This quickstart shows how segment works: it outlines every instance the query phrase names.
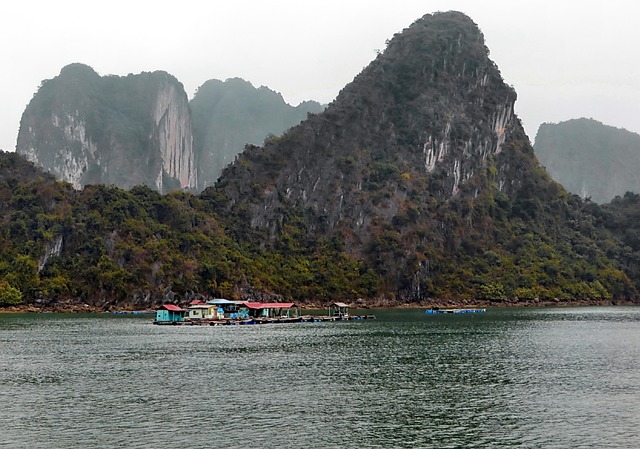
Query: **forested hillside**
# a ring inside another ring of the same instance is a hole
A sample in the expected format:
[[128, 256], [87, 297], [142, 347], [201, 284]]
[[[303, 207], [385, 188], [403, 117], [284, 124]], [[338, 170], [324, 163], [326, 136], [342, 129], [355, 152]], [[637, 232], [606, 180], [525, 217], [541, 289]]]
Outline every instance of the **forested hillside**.
[[15, 153], [0, 153], [0, 304], [34, 303], [39, 305], [82, 304], [100, 308], [127, 307], [149, 307], [164, 301], [184, 300], [200, 297], [218, 297], [262, 299], [281, 297], [304, 299], [327, 299], [357, 292], [363, 296], [372, 295], [374, 290], [359, 289], [367, 282], [358, 276], [357, 265], [345, 259], [329, 242], [303, 261], [288, 260], [286, 264], [304, 263], [315, 276], [303, 279], [290, 278], [290, 272], [278, 269], [282, 262], [279, 255], [268, 253], [255, 254], [250, 245], [229, 238], [210, 206], [210, 199], [179, 192], [163, 195], [147, 187], [137, 186], [128, 191], [112, 186], [89, 186], [78, 192], [68, 183], [58, 182]]
[[53, 306], [80, 304], [101, 308], [149, 308], [166, 301], [180, 303], [198, 297], [289, 300], [320, 305], [332, 300], [360, 301], [365, 304], [490, 304], [636, 301], [640, 276], [638, 198], [632, 193], [603, 207], [566, 192], [539, 164], [513, 108], [517, 96], [490, 59], [481, 32], [469, 18], [459, 13], [439, 13], [423, 17], [390, 40], [386, 49], [343, 90], [332, 104], [282, 135], [269, 138], [262, 147], [250, 146], [224, 171], [218, 183], [197, 195], [178, 191], [164, 196], [143, 185], [127, 191], [115, 187], [87, 186], [80, 190], [54, 180], [16, 154], [0, 153], [0, 304], [23, 303]]
[[[103, 307], [120, 302], [135, 304], [168, 295], [183, 294], [187, 291], [217, 291], [227, 294], [228, 283], [236, 283], [234, 267], [239, 264], [239, 256], [213, 216], [193, 208], [197, 198], [187, 194], [177, 193], [163, 196], [147, 187], [140, 186], [127, 191], [111, 186], [90, 186], [79, 192], [69, 184], [58, 182], [24, 161], [17, 154], [3, 153], [0, 162], [0, 191], [3, 198], [0, 278], [7, 284], [19, 290], [24, 301], [48, 302], [66, 299]], [[210, 277], [206, 270], [216, 270], [217, 277]]]

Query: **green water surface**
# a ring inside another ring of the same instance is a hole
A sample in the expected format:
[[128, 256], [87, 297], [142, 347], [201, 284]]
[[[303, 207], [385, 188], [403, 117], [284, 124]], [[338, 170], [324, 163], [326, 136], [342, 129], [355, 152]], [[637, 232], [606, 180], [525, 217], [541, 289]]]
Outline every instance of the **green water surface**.
[[375, 310], [376, 320], [324, 323], [275, 324], [255, 326], [153, 326], [153, 316], [34, 314], [0, 315], [0, 447], [5, 448], [412, 448], [640, 448], [640, 308], [626, 307], [594, 308], [490, 309], [485, 313], [464, 315], [426, 315], [423, 310]]

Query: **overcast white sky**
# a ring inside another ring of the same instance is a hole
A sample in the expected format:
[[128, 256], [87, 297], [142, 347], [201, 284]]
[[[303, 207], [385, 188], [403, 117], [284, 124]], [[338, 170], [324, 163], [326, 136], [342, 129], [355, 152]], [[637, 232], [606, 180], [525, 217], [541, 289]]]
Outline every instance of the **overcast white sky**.
[[163, 69], [181, 80], [190, 98], [206, 79], [240, 77], [282, 93], [286, 101], [294, 105], [308, 98], [327, 103], [375, 57], [375, 49], [384, 49], [385, 41], [423, 15], [434, 11], [459, 10], [470, 16], [482, 30], [491, 53], [506, 82], [518, 91], [517, 111], [532, 141], [541, 122], [554, 122], [588, 116], [608, 124], [640, 133], [640, 3], [635, 0], [445, 0], [397, 0], [393, 1], [329, 0], [314, 2], [299, 0], [158, 1], [17, 0], [3, 3], [0, 18], [0, 91], [2, 98], [0, 113], [0, 148], [11, 152], [15, 147], [21, 114], [42, 81], [58, 75], [62, 67], [75, 61], [91, 65], [100, 75], [122, 75]]

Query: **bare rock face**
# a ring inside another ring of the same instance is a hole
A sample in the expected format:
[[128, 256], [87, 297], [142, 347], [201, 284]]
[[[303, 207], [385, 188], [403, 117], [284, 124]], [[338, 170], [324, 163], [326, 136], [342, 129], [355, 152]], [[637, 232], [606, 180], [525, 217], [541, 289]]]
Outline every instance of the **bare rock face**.
[[193, 139], [191, 126], [189, 105], [181, 85], [167, 84], [158, 93], [153, 116], [155, 125], [152, 140], [159, 148], [163, 164], [163, 171], [158, 173], [156, 185], [160, 191], [161, 180], [160, 176], [166, 173], [169, 177], [178, 180], [181, 189], [192, 189], [196, 187], [197, 175], [194, 158], [193, 145]]
[[161, 192], [177, 189], [195, 189], [197, 182], [189, 105], [183, 86], [172, 76], [164, 72], [145, 73], [123, 77], [113, 76], [101, 77], [89, 67], [79, 64], [72, 64], [62, 69], [60, 76], [44, 81], [23, 114], [17, 144], [17, 152], [62, 180], [69, 182], [78, 189], [88, 184], [113, 184], [126, 189], [142, 183]]

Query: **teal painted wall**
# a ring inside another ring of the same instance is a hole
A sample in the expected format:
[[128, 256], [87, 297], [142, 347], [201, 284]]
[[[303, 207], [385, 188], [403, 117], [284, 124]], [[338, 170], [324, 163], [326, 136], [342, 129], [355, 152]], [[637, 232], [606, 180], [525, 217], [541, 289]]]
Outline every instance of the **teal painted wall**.
[[161, 321], [180, 322], [185, 321], [184, 317], [181, 312], [177, 312], [161, 309], [156, 311], [156, 321]]

